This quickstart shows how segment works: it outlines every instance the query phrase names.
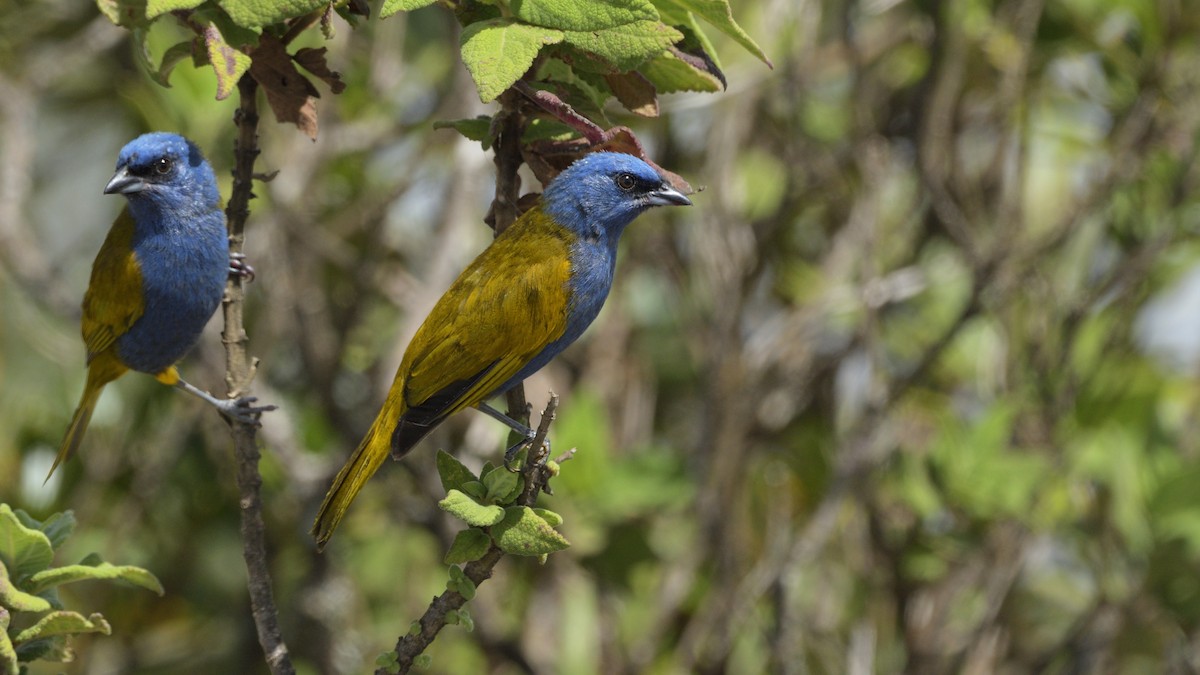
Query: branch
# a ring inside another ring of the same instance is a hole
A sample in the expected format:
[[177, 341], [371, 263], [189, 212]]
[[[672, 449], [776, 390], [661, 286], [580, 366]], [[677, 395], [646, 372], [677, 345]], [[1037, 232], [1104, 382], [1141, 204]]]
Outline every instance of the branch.
[[[464, 606], [467, 599], [458, 592], [448, 589], [434, 599], [418, 622], [415, 632], [411, 631], [398, 639], [395, 649], [397, 659], [394, 665], [377, 669], [375, 675], [388, 675], [409, 673], [415, 659], [429, 646], [447, 622], [447, 614]], [[531, 444], [523, 470], [526, 479], [525, 488], [515, 504], [521, 506], [534, 506], [541, 491], [546, 490], [552, 472], [546, 465], [548, 450], [545, 443], [551, 424], [555, 419], [559, 398], [552, 393], [546, 407], [543, 411], [537, 432]], [[463, 569], [464, 575], [477, 586], [491, 577], [494, 569], [505, 553], [493, 543], [481, 558], [466, 564]], [[559, 460], [571, 457], [569, 453]]]
[[[278, 624], [278, 613], [274, 602], [267, 559], [260, 493], [262, 480], [258, 468], [260, 456], [256, 438], [257, 430], [254, 425], [230, 419], [231, 433], [234, 443], [244, 557], [248, 574], [248, 589], [254, 622], [267, 663], [273, 675], [292, 675], [294, 670]], [[257, 83], [247, 74], [238, 81], [239, 105], [234, 118], [238, 133], [234, 151], [235, 159], [233, 189], [226, 209], [231, 253], [240, 253], [243, 245], [245, 223], [249, 213], [249, 202], [253, 197], [254, 163], [259, 153], [257, 142]], [[255, 375], [257, 360], [249, 357], [247, 347], [248, 339], [243, 324], [244, 291], [240, 275], [231, 275], [227, 285], [223, 307], [225, 328], [222, 335], [226, 350], [226, 384], [230, 398], [245, 396]]]

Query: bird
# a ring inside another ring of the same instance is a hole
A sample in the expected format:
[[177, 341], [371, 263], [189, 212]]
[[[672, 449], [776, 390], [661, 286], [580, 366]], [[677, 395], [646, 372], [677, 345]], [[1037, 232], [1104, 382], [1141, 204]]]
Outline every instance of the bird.
[[[506, 392], [540, 369], [581, 336], [597, 316], [613, 284], [619, 237], [636, 217], [653, 206], [691, 205], [691, 201], [648, 163], [630, 154], [597, 151], [579, 158], [548, 183], [533, 205], [484, 249], [442, 295], [409, 343], [384, 403], [368, 432], [334, 479], [311, 528], [319, 550], [324, 547], [360, 490], [389, 454], [398, 460], [447, 417], [472, 406], [503, 422], [528, 439], [534, 432], [487, 405], [486, 400]], [[520, 443], [505, 454], [508, 460]]]
[[256, 425], [259, 415], [275, 406], [253, 406], [257, 398], [219, 399], [182, 379], [175, 365], [193, 346], [223, 298], [227, 278], [231, 273], [253, 279], [253, 270], [240, 254], [231, 257], [222, 202], [213, 170], [196, 145], [177, 133], [153, 132], [139, 136], [124, 146], [118, 156], [115, 172], [102, 193], [122, 195], [127, 200], [93, 262], [89, 285], [82, 301], [81, 331], [86, 350], [87, 375], [84, 390], [47, 478], [78, 449], [104, 386], [132, 370], [148, 373], [167, 386], [175, 386], [216, 406], [223, 414]]

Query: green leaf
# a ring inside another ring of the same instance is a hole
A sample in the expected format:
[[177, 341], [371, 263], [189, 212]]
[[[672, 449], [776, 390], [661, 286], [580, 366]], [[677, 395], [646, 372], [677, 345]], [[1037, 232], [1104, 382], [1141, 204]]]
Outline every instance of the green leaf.
[[492, 528], [492, 534], [498, 546], [507, 553], [517, 555], [536, 556], [562, 550], [570, 546], [567, 540], [529, 507], [520, 506], [506, 508], [503, 520]]
[[475, 499], [480, 500], [485, 499], [486, 493], [486, 489], [481, 481], [470, 481], [462, 485], [461, 491]]
[[111, 635], [111, 627], [101, 614], [95, 613], [86, 618], [82, 615], [73, 611], [55, 611], [47, 614], [39, 619], [37, 623], [22, 631], [14, 637], [14, 643], [19, 643], [37, 639], [43, 639], [58, 635], [70, 635], [88, 633], [100, 633], [106, 635]]
[[453, 543], [443, 559], [446, 564], [460, 564], [480, 559], [491, 546], [491, 539], [485, 532], [476, 528], [470, 528], [458, 532]]
[[732, 38], [752, 54], [772, 68], [773, 64], [756, 42], [739, 26], [733, 17], [731, 8], [728, 0], [660, 0], [663, 4], [673, 3], [696, 14], [712, 25]]
[[461, 50], [464, 63], [474, 79], [482, 101], [490, 103], [513, 84], [530, 68], [542, 47], [563, 41], [563, 32], [515, 22], [511, 19], [494, 19], [473, 23], [465, 28], [461, 37]]
[[153, 19], [165, 13], [177, 10], [188, 10], [193, 9], [203, 3], [206, 0], [146, 0], [145, 5], [145, 14], [148, 19]]
[[541, 508], [535, 508], [532, 510], [552, 527], [557, 527], [564, 522], [562, 516], [550, 510]]
[[430, 654], [422, 653], [413, 658], [413, 667], [422, 670], [428, 670], [432, 664], [432, 657]]
[[474, 628], [474, 622], [468, 610], [465, 607], [458, 610], [459, 618], [459, 625], [468, 632], [472, 632]]
[[632, 70], [650, 58], [663, 52], [666, 48], [683, 39], [683, 33], [656, 20], [634, 22], [610, 29], [586, 31], [564, 31], [564, 42], [582, 50], [596, 55], [609, 62], [619, 71]]
[[111, 21], [117, 25], [129, 28], [148, 25], [147, 14], [147, 0], [97, 0], [97, 8]]
[[494, 470], [483, 481], [486, 491], [486, 500], [494, 502], [503, 503], [504, 498], [514, 491], [520, 482], [520, 478], [518, 474], [507, 470]]
[[231, 94], [242, 75], [250, 68], [252, 62], [251, 57], [227, 44], [215, 24], [210, 23], [204, 30], [204, 39], [207, 53], [217, 79], [217, 87], [216, 100], [223, 100]]
[[53, 514], [44, 521], [38, 521], [23, 510], [17, 509], [13, 513], [26, 528], [40, 531], [47, 536], [53, 549], [57, 550], [74, 531], [76, 522], [73, 511], [69, 510]]
[[468, 601], [474, 598], [477, 591], [477, 587], [473, 581], [467, 577], [462, 569], [456, 565], [452, 565], [449, 569], [449, 580], [447, 584], [447, 588], [452, 591], [457, 592], [464, 597]]
[[452, 488], [448, 493], [447, 497], [439, 502], [439, 507], [472, 526], [483, 527], [494, 525], [504, 519], [505, 515], [504, 509], [496, 505], [485, 506], [480, 504], [466, 494]]
[[640, 21], [659, 21], [659, 15], [653, 4], [647, 0], [514, 0], [511, 4], [512, 14], [528, 23], [549, 28], [576, 31], [589, 31], [604, 30]]
[[376, 659], [374, 664], [378, 667], [385, 668], [385, 669], [391, 666], [397, 665], [398, 661], [398, 655], [394, 650], [380, 654]]
[[37, 593], [64, 584], [87, 580], [121, 580], [152, 591], [161, 596], [165, 592], [158, 579], [150, 571], [134, 566], [116, 566], [109, 563], [101, 563], [96, 565], [78, 564], [48, 569], [33, 575], [28, 582], [30, 592]]
[[436, 457], [436, 466], [444, 489], [448, 492], [452, 489], [462, 490], [463, 486], [468, 482], [478, 480], [472, 472], [456, 458], [442, 450], [438, 450]]
[[659, 93], [686, 91], [709, 92], [718, 92], [724, 88], [724, 83], [716, 74], [687, 58], [687, 55], [676, 51], [667, 51], [639, 67], [638, 72], [642, 73], [655, 87]]
[[0, 675], [18, 675], [19, 671], [19, 666], [16, 652], [7, 632], [10, 624], [11, 617], [8, 611], [0, 606]]
[[53, 549], [49, 538], [44, 532], [24, 526], [8, 504], [0, 504], [0, 564], [7, 568], [7, 572], [15, 582], [20, 583], [25, 578], [50, 566], [53, 560]]
[[491, 129], [492, 117], [482, 115], [471, 119], [445, 120], [434, 121], [433, 129], [453, 129], [466, 138], [480, 143], [484, 151], [490, 149], [492, 141]]
[[11, 582], [5, 565], [0, 562], [0, 607], [22, 612], [43, 612], [52, 609], [52, 605], [49, 600], [20, 590]]
[[434, 4], [437, 0], [385, 0], [379, 14], [380, 18], [387, 18], [401, 11], [410, 11], [418, 9]]
[[175, 66], [182, 60], [192, 55], [192, 42], [188, 41], [175, 44], [164, 53], [160, 64], [155, 64], [149, 50], [148, 37], [148, 30], [140, 28], [133, 29], [134, 40], [138, 43], [139, 47], [135, 52], [140, 64], [154, 82], [166, 88], [170, 88], [169, 77]]
[[329, 0], [218, 0], [218, 4], [225, 10], [236, 24], [249, 28], [260, 28], [289, 19], [303, 16], [328, 5]]

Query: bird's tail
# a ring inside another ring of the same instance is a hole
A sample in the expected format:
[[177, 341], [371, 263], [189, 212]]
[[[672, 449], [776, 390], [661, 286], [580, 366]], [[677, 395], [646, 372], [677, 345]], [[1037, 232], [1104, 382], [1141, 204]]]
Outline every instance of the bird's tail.
[[111, 379], [101, 377], [97, 369], [89, 368], [87, 380], [81, 399], [74, 413], [65, 437], [46, 479], [47, 482], [59, 465], [71, 458], [78, 448], [90, 421], [91, 417], [103, 388]]
[[369, 430], [359, 445], [336, 476], [317, 514], [311, 533], [315, 539], [318, 550], [322, 550], [351, 504], [368, 479], [376, 472], [390, 452], [392, 431], [398, 422], [401, 413], [398, 409], [402, 405], [393, 405], [391, 394]]

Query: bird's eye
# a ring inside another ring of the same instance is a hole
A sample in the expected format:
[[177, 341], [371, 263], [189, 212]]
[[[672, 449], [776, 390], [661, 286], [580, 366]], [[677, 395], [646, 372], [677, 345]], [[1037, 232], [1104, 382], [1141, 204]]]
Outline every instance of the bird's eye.
[[155, 172], [160, 175], [165, 175], [171, 172], [173, 164], [169, 158], [163, 157], [158, 160], [153, 166]]
[[619, 188], [624, 191], [629, 191], [633, 189], [636, 182], [633, 176], [627, 173], [621, 173], [616, 178], [616, 183]]

